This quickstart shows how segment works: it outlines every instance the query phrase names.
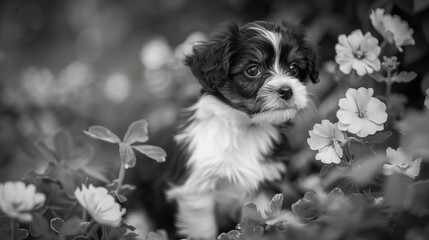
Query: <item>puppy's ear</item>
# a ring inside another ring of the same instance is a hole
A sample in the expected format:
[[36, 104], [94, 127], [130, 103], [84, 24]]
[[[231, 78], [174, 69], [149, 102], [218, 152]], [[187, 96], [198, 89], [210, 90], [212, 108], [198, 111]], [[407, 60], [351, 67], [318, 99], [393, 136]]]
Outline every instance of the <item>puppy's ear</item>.
[[308, 78], [314, 83], [318, 83], [319, 81], [319, 77], [320, 63], [317, 51], [313, 48], [315, 47], [310, 46], [309, 48], [308, 46], [307, 56], [306, 58], [307, 64]]
[[199, 81], [203, 89], [208, 92], [213, 92], [224, 84], [228, 76], [232, 52], [236, 35], [238, 34], [239, 28], [237, 24], [231, 23], [223, 27], [223, 29], [215, 34], [207, 41], [194, 46], [193, 50], [193, 54], [186, 56], [184, 63], [188, 66]]

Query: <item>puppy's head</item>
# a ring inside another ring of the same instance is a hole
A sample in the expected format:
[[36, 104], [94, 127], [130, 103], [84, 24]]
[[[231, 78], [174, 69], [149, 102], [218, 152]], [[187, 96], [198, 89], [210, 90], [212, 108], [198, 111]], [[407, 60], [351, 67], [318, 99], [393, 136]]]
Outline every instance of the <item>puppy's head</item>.
[[254, 120], [274, 124], [280, 124], [289, 120], [298, 111], [307, 107], [309, 101], [305, 85], [310, 81], [318, 82], [318, 62], [313, 48], [305, 41], [303, 32], [299, 27], [285, 23], [281, 25], [260, 21], [250, 23], [240, 28], [234, 24], [229, 25], [215, 35], [208, 41], [195, 46], [192, 54], [185, 59], [185, 64], [189, 66], [199, 81], [204, 91], [217, 96], [231, 106], [246, 113]]

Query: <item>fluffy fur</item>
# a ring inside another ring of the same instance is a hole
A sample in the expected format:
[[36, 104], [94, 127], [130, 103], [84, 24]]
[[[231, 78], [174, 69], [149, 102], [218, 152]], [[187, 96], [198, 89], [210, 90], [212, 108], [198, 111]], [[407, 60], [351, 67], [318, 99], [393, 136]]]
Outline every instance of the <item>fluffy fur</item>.
[[297, 113], [308, 106], [308, 95], [305, 85], [310, 80], [316, 83], [318, 74], [316, 56], [311, 47], [305, 42], [303, 33], [298, 27], [286, 24], [280, 25], [264, 22], [253, 22], [240, 28], [234, 24], [229, 25], [222, 31], [216, 34], [208, 41], [195, 46], [193, 54], [187, 57], [185, 62], [190, 68], [201, 84], [203, 93], [198, 102], [187, 110], [191, 114], [175, 138], [178, 145], [186, 153], [179, 162], [184, 164], [185, 172], [181, 176], [181, 181], [172, 184], [167, 193], [168, 198], [175, 200], [178, 208], [177, 225], [180, 234], [195, 239], [215, 239], [218, 233], [217, 215], [231, 215], [236, 216], [240, 208], [245, 202], [258, 199], [266, 199], [260, 195], [258, 190], [263, 183], [278, 180], [286, 170], [284, 163], [272, 161], [276, 155], [276, 146], [281, 145], [284, 140], [278, 126], [291, 120]]

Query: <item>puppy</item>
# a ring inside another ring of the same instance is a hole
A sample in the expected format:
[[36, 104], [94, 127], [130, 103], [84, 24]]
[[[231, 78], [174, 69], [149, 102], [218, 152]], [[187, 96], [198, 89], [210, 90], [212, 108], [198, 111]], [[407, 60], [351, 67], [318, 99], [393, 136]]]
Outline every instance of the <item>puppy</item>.
[[231, 24], [207, 41], [194, 46], [193, 53], [185, 58], [185, 63], [191, 70], [202, 86], [202, 95], [194, 105], [187, 109], [189, 116], [174, 138], [182, 153], [176, 163], [185, 168], [165, 194], [177, 203], [176, 225], [180, 234], [191, 239], [216, 239], [218, 232], [217, 216], [236, 215], [243, 204], [256, 198], [262, 183], [279, 180], [286, 169], [284, 163], [274, 161], [277, 147], [284, 141], [280, 126], [294, 118], [298, 112], [310, 105], [306, 85], [309, 81], [318, 82], [318, 66], [313, 48], [305, 41], [303, 32], [299, 27], [285, 23], [281, 25], [260, 21], [247, 24], [241, 27]]

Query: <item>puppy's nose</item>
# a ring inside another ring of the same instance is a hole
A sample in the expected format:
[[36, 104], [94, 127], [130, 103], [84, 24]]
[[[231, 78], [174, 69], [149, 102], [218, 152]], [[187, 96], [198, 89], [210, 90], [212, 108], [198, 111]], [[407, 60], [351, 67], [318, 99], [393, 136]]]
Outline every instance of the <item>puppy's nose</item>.
[[285, 100], [289, 100], [293, 95], [293, 92], [291, 88], [289, 87], [284, 87], [282, 88], [277, 90], [277, 91], [281, 98]]

